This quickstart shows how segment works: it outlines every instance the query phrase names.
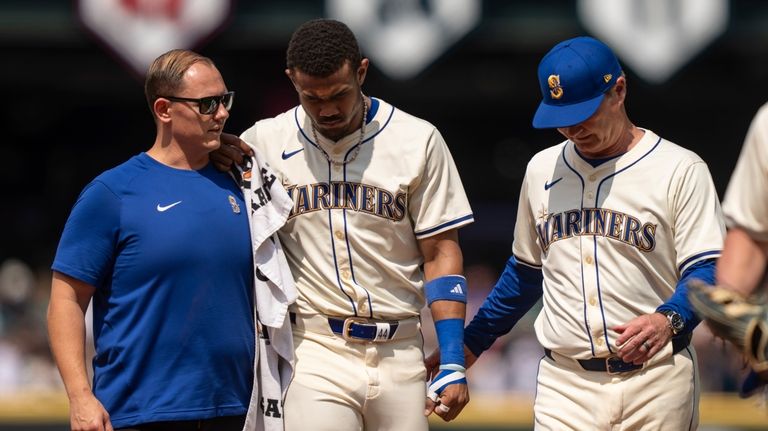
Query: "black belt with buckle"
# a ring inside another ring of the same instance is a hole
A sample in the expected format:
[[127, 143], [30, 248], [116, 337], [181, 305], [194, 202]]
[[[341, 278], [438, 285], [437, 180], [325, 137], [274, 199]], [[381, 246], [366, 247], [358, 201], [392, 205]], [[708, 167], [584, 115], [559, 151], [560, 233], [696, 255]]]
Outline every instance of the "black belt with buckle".
[[[633, 371], [642, 368], [644, 364], [639, 364], [627, 363], [617, 357], [610, 357], [608, 358], [595, 358], [583, 360], [578, 360], [579, 364], [584, 370], [606, 372], [610, 374], [615, 374]], [[684, 349], [690, 344], [691, 338], [691, 333], [685, 336], [672, 339], [673, 349], [673, 354], [676, 354]], [[551, 359], [554, 360], [550, 349], [545, 349], [545, 355]]]

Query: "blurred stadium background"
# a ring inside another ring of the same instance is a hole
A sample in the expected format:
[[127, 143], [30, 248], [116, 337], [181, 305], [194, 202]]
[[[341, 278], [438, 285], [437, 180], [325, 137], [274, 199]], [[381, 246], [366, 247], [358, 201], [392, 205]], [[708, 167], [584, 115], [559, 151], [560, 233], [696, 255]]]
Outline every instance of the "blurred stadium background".
[[[293, 29], [307, 19], [324, 16], [341, 18], [354, 28], [373, 64], [364, 87], [366, 93], [383, 99], [438, 126], [452, 150], [476, 215], [476, 222], [460, 232], [471, 293], [471, 314], [491, 288], [510, 252], [518, 191], [527, 160], [541, 148], [560, 142], [557, 132], [532, 130], [530, 122], [540, 96], [535, 75], [538, 60], [556, 41], [582, 34], [598, 36], [617, 49], [629, 79], [628, 111], [634, 122], [697, 152], [709, 165], [721, 198], [753, 114], [768, 98], [768, 2], [757, 0], [235, 0], [1, 0], [0, 5], [1, 95], [2, 146], [0, 235], [0, 430], [65, 430], [68, 424], [67, 401], [48, 349], [44, 326], [53, 254], [66, 217], [80, 190], [92, 177], [149, 147], [155, 130], [143, 97], [142, 63], [173, 46], [187, 45], [216, 60], [229, 88], [238, 92], [227, 130], [238, 134], [258, 119], [279, 113], [296, 104], [295, 95], [283, 73], [285, 47]], [[470, 374], [472, 401], [460, 420], [448, 425], [433, 421], [433, 429], [531, 429], [536, 367], [542, 352], [532, 333], [532, 313], [479, 361]], [[695, 333], [702, 383], [701, 430], [768, 430], [768, 416], [762, 399], [739, 400], [736, 393], [745, 368], [739, 356], [700, 327]], [[433, 334], [426, 330], [427, 350], [434, 346]]]

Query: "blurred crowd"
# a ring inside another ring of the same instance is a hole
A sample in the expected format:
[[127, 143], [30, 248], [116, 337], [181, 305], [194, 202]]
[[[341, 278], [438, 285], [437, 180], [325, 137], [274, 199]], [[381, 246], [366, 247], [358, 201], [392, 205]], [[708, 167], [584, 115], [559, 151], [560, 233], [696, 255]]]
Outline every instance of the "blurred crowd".
[[[0, 264], [0, 397], [25, 392], [59, 391], [63, 387], [48, 347], [45, 322], [50, 286], [50, 272], [47, 268], [35, 271], [21, 260], [9, 259]], [[472, 393], [514, 392], [533, 395], [536, 387], [535, 380], [539, 361], [544, 353], [536, 339], [533, 329], [533, 323], [539, 310], [536, 305], [508, 335], [499, 339], [490, 350], [484, 353], [468, 374]], [[695, 330], [693, 341], [698, 357], [702, 392], [736, 392], [747, 369], [740, 354], [730, 345], [712, 335], [703, 323]], [[465, 268], [469, 289], [467, 315], [470, 320], [493, 287], [499, 274], [491, 265], [477, 264]], [[428, 311], [422, 315], [426, 354], [430, 353], [437, 344]]]
[[50, 288], [50, 271], [46, 270], [38, 272], [33, 271], [26, 263], [16, 259], [8, 259], [0, 263], [0, 396], [21, 392], [49, 391], [63, 388], [58, 372], [53, 362], [47, 341], [46, 328], [46, 312]]

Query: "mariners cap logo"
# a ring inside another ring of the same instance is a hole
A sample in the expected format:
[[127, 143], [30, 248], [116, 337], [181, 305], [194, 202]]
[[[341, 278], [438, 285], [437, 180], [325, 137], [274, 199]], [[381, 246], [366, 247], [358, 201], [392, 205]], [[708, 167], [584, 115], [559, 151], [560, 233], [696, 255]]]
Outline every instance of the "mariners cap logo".
[[563, 90], [560, 83], [560, 79], [559, 75], [550, 75], [548, 79], [548, 85], [550, 89], [550, 96], [554, 99], [560, 99], [563, 95]]
[[613, 75], [611, 74], [605, 74], [603, 77], [604, 82], [607, 83], [611, 81]]

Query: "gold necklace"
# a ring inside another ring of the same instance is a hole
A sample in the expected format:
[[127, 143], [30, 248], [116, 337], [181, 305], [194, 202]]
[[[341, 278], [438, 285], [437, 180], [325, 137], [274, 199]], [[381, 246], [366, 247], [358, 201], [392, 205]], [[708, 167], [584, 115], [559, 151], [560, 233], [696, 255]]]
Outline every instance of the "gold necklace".
[[355, 146], [353, 151], [350, 155], [340, 162], [332, 158], [321, 146], [315, 126], [314, 121], [311, 121], [311, 126], [314, 139], [317, 147], [328, 161], [332, 164], [339, 166], [351, 162], [356, 159], [360, 151], [364, 137], [365, 131], [367, 112], [367, 105], [365, 100], [365, 96], [361, 93], [363, 103], [362, 118], [359, 140]]

